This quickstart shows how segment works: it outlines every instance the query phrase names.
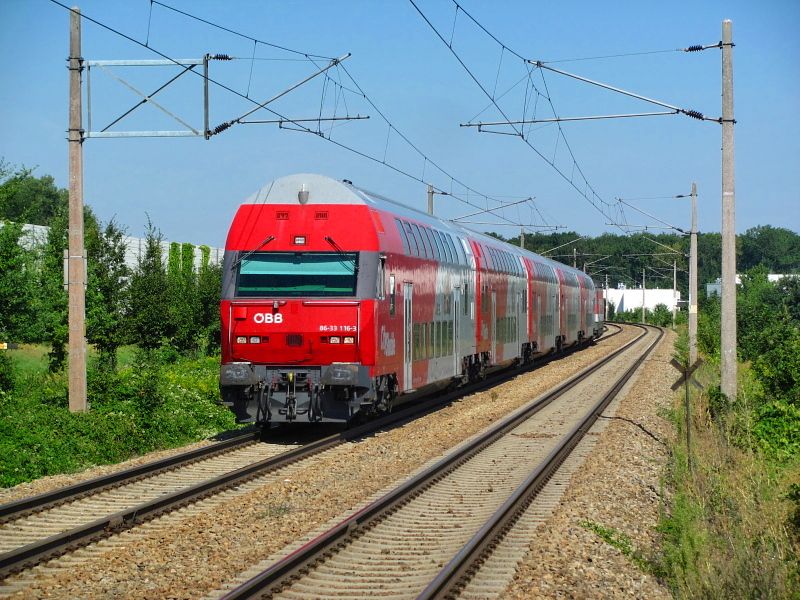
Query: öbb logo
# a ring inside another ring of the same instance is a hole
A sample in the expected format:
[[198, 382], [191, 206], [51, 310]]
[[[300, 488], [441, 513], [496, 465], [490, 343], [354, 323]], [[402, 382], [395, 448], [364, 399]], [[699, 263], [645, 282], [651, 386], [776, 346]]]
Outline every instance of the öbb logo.
[[279, 324], [283, 322], [283, 315], [280, 313], [255, 313], [253, 316], [253, 321], [257, 324]]

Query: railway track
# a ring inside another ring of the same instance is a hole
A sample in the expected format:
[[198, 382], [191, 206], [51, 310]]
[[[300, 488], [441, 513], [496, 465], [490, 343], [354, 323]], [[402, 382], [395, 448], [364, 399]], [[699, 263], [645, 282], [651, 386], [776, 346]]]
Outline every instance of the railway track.
[[[481, 571], [480, 567], [535, 497], [660, 340], [664, 332], [642, 327], [640, 336], [462, 446], [421, 473], [227, 593], [225, 599], [264, 597], [295, 598], [354, 598], [372, 594], [395, 598], [455, 597]], [[608, 381], [599, 394], [587, 393], [600, 381]], [[485, 584], [475, 597], [485, 597]]]
[[[383, 429], [396, 426], [466, 395], [496, 385], [501, 376], [469, 386], [357, 427], [300, 446], [283, 444], [259, 443], [260, 432], [250, 432], [229, 440], [157, 461], [0, 506], [0, 579], [114, 534], [118, 533], [209, 496], [278, 470], [344, 443]], [[617, 330], [606, 334], [604, 338], [612, 337], [622, 330], [617, 326]], [[552, 357], [537, 361], [536, 366], [546, 364]]]

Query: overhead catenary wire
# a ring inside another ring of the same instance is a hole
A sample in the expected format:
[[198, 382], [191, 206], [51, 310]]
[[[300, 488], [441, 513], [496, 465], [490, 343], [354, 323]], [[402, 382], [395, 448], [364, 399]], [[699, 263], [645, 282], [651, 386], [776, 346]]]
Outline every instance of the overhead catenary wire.
[[[583, 190], [561, 169], [553, 161], [547, 157], [526, 138], [522, 130], [512, 124], [513, 134], [521, 138], [525, 144], [552, 168], [599, 212], [605, 216], [611, 218], [602, 207], [610, 208], [611, 204], [600, 197], [589, 182], [579, 165], [577, 167], [587, 189], [591, 191], [591, 196], [587, 191]], [[408, 0], [411, 4], [434, 33], [448, 48], [455, 58], [482, 92], [494, 105], [497, 110], [507, 121], [511, 120], [506, 112], [469, 67], [461, 56], [453, 49], [452, 44], [448, 44], [441, 33], [414, 0]], [[462, 12], [505, 51], [527, 64], [527, 59], [506, 45], [488, 30], [457, 2], [453, 0], [457, 10]], [[560, 137], [565, 141], [573, 161], [573, 166], [578, 163], [571, 148], [565, 138], [563, 131], [559, 126]], [[542, 94], [547, 98], [550, 93]], [[553, 109], [552, 101], [548, 99]]]
[[174, 7], [158, 0], [151, 0], [151, 5], [155, 4], [191, 19], [198, 21], [236, 36], [280, 50], [309, 58], [315, 58], [328, 60], [332, 60], [335, 58], [301, 51], [252, 37], [242, 33], [223, 26]]
[[[467, 190], [481, 196], [489, 197], [485, 194], [478, 192], [449, 173], [428, 157], [404, 134], [396, 127], [367, 95], [358, 83], [353, 76], [341, 62], [344, 58], [340, 58], [336, 64], [338, 74], [340, 66], [357, 90], [354, 90], [342, 84], [341, 79], [337, 82], [330, 78], [329, 74], [325, 72], [325, 83], [331, 81], [341, 89], [362, 97], [381, 117], [388, 124], [387, 138], [384, 149], [384, 156], [382, 160], [378, 160], [379, 163], [390, 168], [403, 175], [410, 176], [410, 173], [403, 170], [395, 168], [386, 161], [386, 156], [388, 152], [389, 138], [393, 131], [401, 137], [405, 143], [421, 156], [427, 165], [428, 161], [441, 173]], [[309, 59], [317, 68], [322, 69], [315, 59], [327, 59], [332, 63], [338, 60], [334, 58], [330, 58], [285, 48], [248, 35], [202, 18], [187, 12], [176, 9], [158, 1], [154, 0], [161, 5], [185, 16], [196, 20], [246, 39], [251, 40], [256, 44], [260, 43], [264, 45], [278, 48], [299, 54]], [[355, 150], [348, 146], [335, 142], [328, 136], [322, 135], [323, 138], [353, 152]], [[284, 122], [298, 123], [294, 120], [278, 119], [280, 126], [286, 129], [294, 129], [282, 126]], [[455, 194], [448, 193], [454, 198], [471, 206], [475, 206]], [[517, 226], [518, 224], [504, 217], [500, 217], [511, 225]], [[321, 99], [320, 110], [321, 112], [324, 99], [325, 88], [323, 88], [323, 98]], [[412, 176], [412, 178], [422, 183], [427, 184], [422, 178], [417, 178]], [[320, 135], [322, 134], [320, 125], [316, 132], [310, 131]], [[355, 153], [366, 157], [361, 151]], [[346, 98], [343, 93], [344, 102], [346, 107]], [[329, 135], [334, 126], [332, 122]], [[306, 128], [301, 128], [297, 131], [304, 131]], [[335, 118], [326, 120], [333, 121], [337, 119]], [[501, 203], [492, 198], [497, 204]], [[502, 207], [496, 207], [496, 211]]]
[[[428, 185], [428, 182], [404, 169], [364, 152], [302, 125], [300, 120], [290, 118], [267, 106], [260, 107], [258, 102], [239, 91], [219, 81], [195, 71], [189, 71], [222, 89], [239, 97], [274, 115], [282, 123], [293, 123], [297, 128], [285, 128], [307, 133], [312, 133], [335, 145], [356, 155], [382, 165], [399, 174], [417, 182]], [[81, 18], [148, 50], [178, 66], [185, 67], [182, 63], [156, 48], [83, 13], [78, 13]], [[314, 64], [314, 59], [338, 60], [289, 49], [254, 38], [176, 9], [180, 13], [223, 30], [260, 43], [305, 56]], [[447, 173], [410, 142], [405, 135], [400, 134], [411, 147], [443, 173]], [[451, 191], [446, 194], [474, 208], [483, 208]], [[520, 225], [505, 216], [492, 212], [500, 219], [515, 227]], [[58, 0], [49, 0], [54, 4], [72, 13], [73, 9]], [[377, 109], [373, 102], [363, 92], [353, 77], [348, 73], [350, 78], [370, 104]], [[454, 181], [469, 191], [475, 191], [450, 175], [451, 183]], [[226, 60], [231, 60], [229, 55], [218, 55]], [[433, 186], [441, 193], [446, 193], [437, 186]], [[153, 0], [157, 3], [168, 8], [173, 8]], [[497, 206], [494, 211], [500, 210], [503, 206]], [[478, 194], [483, 197], [490, 198], [485, 194]], [[381, 116], [388, 122], [382, 111]], [[392, 126], [396, 133], [400, 132]]]

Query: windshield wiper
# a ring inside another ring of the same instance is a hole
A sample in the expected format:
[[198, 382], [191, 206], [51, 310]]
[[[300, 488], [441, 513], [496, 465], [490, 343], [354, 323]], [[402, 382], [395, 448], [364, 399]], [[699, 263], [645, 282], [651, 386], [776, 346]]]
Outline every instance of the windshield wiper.
[[237, 266], [245, 259], [249, 257], [275, 239], [274, 235], [269, 235], [254, 249], [243, 254], [239, 256], [236, 261], [232, 264], [231, 269], [232, 270]]
[[[347, 262], [352, 263], [353, 273], [356, 276], [358, 272], [358, 265], [356, 261], [355, 257], [349, 258], [347, 253], [329, 236], [325, 236], [324, 240], [328, 242], [340, 256], [344, 258]], [[346, 267], [348, 266], [341, 258], [339, 261], [342, 266]]]

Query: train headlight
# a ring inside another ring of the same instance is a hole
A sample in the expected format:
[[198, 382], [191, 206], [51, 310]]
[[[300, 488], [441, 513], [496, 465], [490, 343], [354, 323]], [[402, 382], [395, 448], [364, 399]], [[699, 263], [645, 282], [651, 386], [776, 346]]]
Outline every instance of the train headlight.
[[354, 340], [355, 341], [353, 336], [345, 336], [343, 339], [343, 343], [346, 344], [354, 344]]
[[331, 336], [329, 339], [329, 343], [333, 344], [337, 344], [341, 343], [341, 339], [340, 336]]
[[253, 344], [257, 344], [261, 342], [260, 336], [250, 336], [249, 341], [249, 343]]
[[236, 343], [243, 344], [247, 343], [247, 337], [245, 336], [237, 336], [236, 339]]

